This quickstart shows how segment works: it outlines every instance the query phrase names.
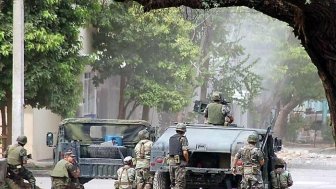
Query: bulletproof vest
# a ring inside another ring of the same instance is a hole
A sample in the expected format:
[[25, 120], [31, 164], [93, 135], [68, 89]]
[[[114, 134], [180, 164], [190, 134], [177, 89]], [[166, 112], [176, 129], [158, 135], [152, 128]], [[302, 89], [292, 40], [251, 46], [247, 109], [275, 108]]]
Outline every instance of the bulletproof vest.
[[224, 125], [225, 119], [225, 117], [222, 112], [222, 106], [224, 105], [217, 103], [210, 103], [208, 106], [208, 122], [209, 124], [220, 125]]
[[171, 137], [170, 136], [169, 143], [169, 155], [171, 156], [175, 155], [179, 155], [181, 156], [183, 155], [182, 150], [182, 144], [180, 140], [181, 139], [181, 135], [177, 134], [176, 134]]
[[128, 173], [128, 170], [130, 167], [126, 165], [127, 166], [122, 167], [120, 171], [119, 177], [118, 179], [120, 187], [118, 188], [128, 188], [133, 185], [132, 184], [130, 181]]
[[142, 140], [136, 145], [135, 149], [136, 157], [138, 159], [150, 159], [150, 154], [152, 145], [152, 141], [151, 141], [147, 139], [143, 140]]
[[289, 174], [288, 176], [289, 173], [286, 171], [281, 171], [280, 173], [276, 173], [276, 180], [277, 186], [279, 186], [281, 188], [287, 188], [292, 185], [288, 183], [288, 178]]
[[8, 164], [16, 166], [16, 165], [20, 165], [22, 164], [22, 160], [20, 156], [20, 151], [25, 148], [21, 147], [23, 146], [17, 145], [12, 145], [14, 146], [10, 146], [7, 153], [8, 154], [7, 157], [7, 162]]
[[256, 152], [257, 148], [255, 146], [249, 145], [245, 147], [244, 148], [244, 149], [242, 153], [242, 159], [244, 163], [244, 165], [248, 166], [253, 165], [259, 165], [258, 158]]
[[69, 163], [69, 162], [64, 159], [63, 159], [59, 161], [55, 166], [53, 170], [52, 170], [50, 175], [53, 177], [67, 177], [69, 178], [68, 170], [66, 168], [66, 164]]

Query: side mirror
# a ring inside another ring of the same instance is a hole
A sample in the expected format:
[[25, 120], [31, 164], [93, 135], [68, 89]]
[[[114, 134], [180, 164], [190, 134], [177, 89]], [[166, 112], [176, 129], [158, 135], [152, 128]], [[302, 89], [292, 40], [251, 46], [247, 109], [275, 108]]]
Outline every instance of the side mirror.
[[277, 138], [277, 136], [274, 140], [274, 151], [276, 152], [281, 151], [282, 147], [282, 140]]
[[48, 132], [46, 136], [46, 145], [49, 147], [53, 147], [53, 139], [54, 141], [53, 137], [53, 133], [49, 132]]

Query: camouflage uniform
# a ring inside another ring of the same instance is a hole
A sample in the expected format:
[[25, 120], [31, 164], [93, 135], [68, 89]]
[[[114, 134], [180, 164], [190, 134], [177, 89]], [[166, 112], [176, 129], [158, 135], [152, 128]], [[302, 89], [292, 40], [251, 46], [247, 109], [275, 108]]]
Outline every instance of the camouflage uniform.
[[31, 171], [30, 171], [23, 166], [23, 165], [28, 159], [27, 150], [22, 147], [26, 144], [27, 140], [28, 139], [24, 136], [19, 136], [17, 140], [19, 144], [9, 145], [5, 153], [5, 157], [7, 158], [8, 170], [7, 168], [8, 174], [8, 178], [14, 181], [19, 181], [23, 179], [27, 180], [30, 184], [32, 189], [36, 188], [36, 180]]
[[239, 150], [235, 157], [235, 159], [241, 159], [243, 163], [243, 175], [241, 183], [241, 189], [263, 189], [263, 182], [261, 173], [260, 168], [261, 166], [259, 162], [264, 160], [263, 154], [259, 148], [252, 144], [248, 144]]
[[66, 159], [62, 159], [57, 163], [52, 171], [51, 171], [52, 189], [82, 189], [84, 188], [83, 185], [79, 184], [79, 183], [77, 178], [75, 178], [75, 175], [78, 174], [78, 170], [77, 167], [67, 160]]
[[206, 107], [204, 111], [205, 113], [205, 115], [204, 115], [207, 120], [208, 125], [209, 124], [218, 125], [227, 125], [230, 120], [231, 115], [229, 106], [226, 104], [222, 104], [220, 103], [221, 97], [220, 93], [216, 92], [215, 92], [212, 97], [212, 100], [213, 98], [214, 102], [208, 104]]
[[134, 187], [135, 175], [135, 169], [129, 165], [124, 165], [124, 166], [119, 168], [117, 171], [118, 176], [118, 180], [116, 181], [115, 182], [115, 188], [118, 189], [131, 189], [136, 187]]
[[[186, 172], [185, 167], [187, 164], [187, 163], [183, 157], [178, 157], [178, 159], [175, 158], [177, 157], [171, 156], [170, 155], [169, 162], [169, 172], [170, 176], [171, 184], [174, 189], [185, 189], [186, 187]], [[176, 134], [171, 137], [177, 136], [179, 137], [179, 141], [181, 146], [182, 151], [187, 151], [189, 150], [187, 137], [183, 135], [177, 134]], [[178, 130], [178, 129], [179, 128], [175, 129]]]
[[135, 168], [136, 174], [136, 181], [137, 189], [144, 189], [142, 188], [148, 189], [152, 188], [153, 176], [150, 172], [149, 170], [150, 166], [149, 167], [150, 161], [150, 153], [152, 148], [153, 142], [147, 139], [150, 136], [141, 136], [147, 134], [149, 135], [148, 131], [140, 131], [139, 133], [139, 137], [143, 139], [137, 143], [134, 150], [136, 155], [136, 164]]
[[287, 189], [294, 184], [290, 173], [286, 170], [285, 169], [285, 162], [281, 159], [279, 159], [276, 161], [275, 168], [271, 173], [271, 175], [272, 189]]

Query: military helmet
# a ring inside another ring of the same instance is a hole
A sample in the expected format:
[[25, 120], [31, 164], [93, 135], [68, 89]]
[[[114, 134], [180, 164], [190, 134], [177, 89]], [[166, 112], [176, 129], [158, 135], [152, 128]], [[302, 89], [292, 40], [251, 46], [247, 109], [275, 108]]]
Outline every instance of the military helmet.
[[24, 145], [27, 143], [27, 137], [25, 136], [18, 136], [17, 140], [16, 140], [19, 144]]
[[248, 142], [257, 143], [258, 137], [254, 134], [250, 134], [252, 135], [249, 135], [247, 140]]
[[124, 161], [124, 164], [130, 164], [132, 161], [132, 157], [130, 156], [126, 156], [128, 157], [125, 157], [123, 161]]
[[286, 162], [281, 158], [277, 158], [275, 162], [275, 165], [281, 166], [285, 166], [286, 164]]
[[186, 125], [182, 123], [178, 123], [176, 126], [176, 131], [179, 131], [186, 132]]
[[139, 131], [138, 135], [139, 139], [149, 139], [149, 132], [145, 129], [140, 131]]
[[221, 99], [221, 93], [216, 91], [217, 92], [213, 92], [212, 96], [212, 100], [215, 101], [220, 101]]

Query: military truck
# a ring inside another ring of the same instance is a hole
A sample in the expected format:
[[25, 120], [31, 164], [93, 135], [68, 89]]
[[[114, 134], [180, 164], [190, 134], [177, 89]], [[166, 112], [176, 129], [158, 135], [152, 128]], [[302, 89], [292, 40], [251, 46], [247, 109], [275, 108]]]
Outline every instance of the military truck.
[[130, 155], [134, 158], [134, 148], [139, 139], [138, 139], [137, 135], [140, 130], [147, 129], [150, 133], [151, 137], [154, 137], [154, 132], [153, 128], [147, 121], [139, 120], [98, 119], [81, 118], [70, 118], [62, 121], [59, 126], [56, 140], [54, 146], [54, 135], [52, 132], [48, 132], [46, 138], [48, 147], [53, 147], [53, 157], [55, 165], [60, 159], [63, 159], [65, 152], [71, 150], [76, 156], [77, 165], [80, 168], [81, 172], [79, 180], [83, 184], [95, 178], [117, 178], [117, 169], [123, 165], [123, 158]]
[[[187, 124], [187, 130], [186, 135], [189, 142], [190, 156], [190, 160], [186, 168], [186, 176], [187, 188], [206, 188], [211, 189], [220, 188], [227, 189], [238, 188], [242, 177], [241, 172], [239, 172], [235, 175], [232, 174], [231, 169], [234, 157], [238, 150], [246, 144], [249, 135], [254, 134], [259, 136], [258, 147], [263, 146], [263, 151], [265, 159], [265, 164], [262, 168], [262, 175], [264, 180], [265, 188], [271, 189], [270, 175], [276, 156], [274, 152], [281, 150], [281, 140], [273, 137], [270, 132], [265, 129], [244, 128], [233, 125], [227, 127], [204, 124]], [[150, 171], [155, 172], [153, 187], [155, 189], [166, 189], [170, 188], [169, 170], [167, 162], [169, 142], [169, 138], [176, 133], [174, 125], [167, 128], [154, 144], [151, 153]]]

